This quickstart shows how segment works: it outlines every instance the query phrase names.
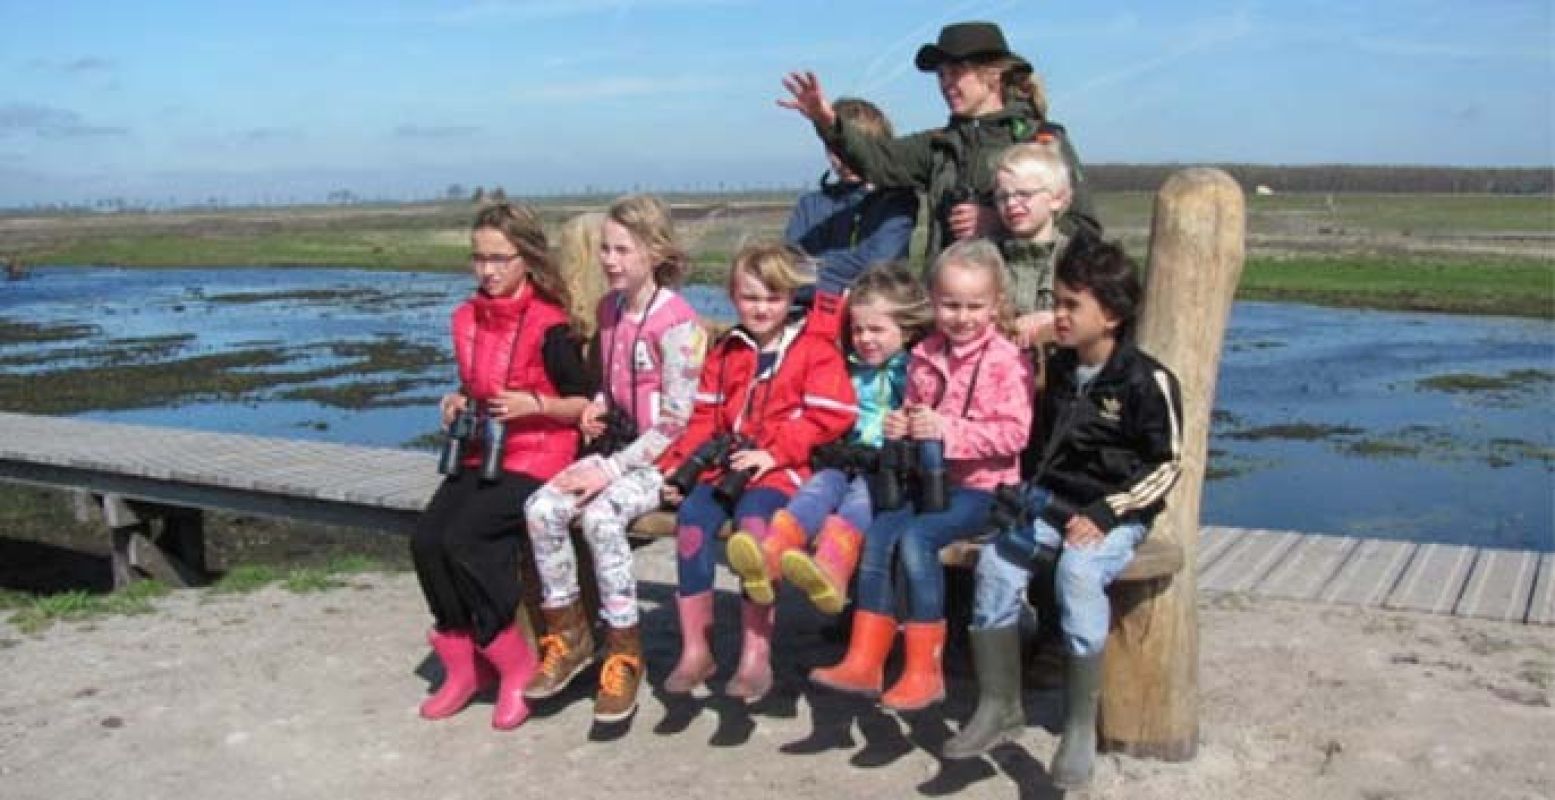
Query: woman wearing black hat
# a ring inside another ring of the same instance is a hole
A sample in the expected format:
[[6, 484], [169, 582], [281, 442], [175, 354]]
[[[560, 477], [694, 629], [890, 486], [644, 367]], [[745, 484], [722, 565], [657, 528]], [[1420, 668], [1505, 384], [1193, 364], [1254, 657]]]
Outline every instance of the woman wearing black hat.
[[1046, 98], [1029, 62], [1010, 51], [1000, 28], [991, 22], [964, 22], [943, 27], [936, 43], [922, 45], [914, 61], [919, 70], [937, 72], [940, 91], [952, 116], [945, 127], [890, 140], [867, 137], [836, 116], [814, 72], [790, 73], [783, 82], [791, 97], [777, 102], [810, 118], [822, 140], [870, 183], [882, 188], [913, 187], [926, 191], [932, 218], [924, 256], [927, 263], [953, 240], [988, 234], [998, 228], [998, 217], [989, 202], [994, 180], [993, 164], [1003, 149], [1018, 142], [1049, 141], [1061, 149], [1073, 177], [1073, 203], [1059, 224], [1072, 234], [1082, 227], [1099, 232], [1100, 226], [1093, 211], [1076, 154], [1061, 127], [1046, 120]]

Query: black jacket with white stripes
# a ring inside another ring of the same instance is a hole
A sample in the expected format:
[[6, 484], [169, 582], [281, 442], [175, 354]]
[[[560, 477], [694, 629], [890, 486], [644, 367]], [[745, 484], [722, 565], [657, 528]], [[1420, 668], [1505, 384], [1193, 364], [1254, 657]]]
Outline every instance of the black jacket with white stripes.
[[1173, 373], [1127, 340], [1120, 340], [1107, 362], [1082, 393], [1076, 389], [1077, 356], [1073, 350], [1060, 350], [1048, 365], [1048, 380], [1042, 407], [1043, 452], [1035, 480], [1063, 502], [1092, 520], [1104, 533], [1124, 521], [1148, 524], [1164, 506], [1164, 498], [1178, 477], [1182, 446], [1180, 389]]

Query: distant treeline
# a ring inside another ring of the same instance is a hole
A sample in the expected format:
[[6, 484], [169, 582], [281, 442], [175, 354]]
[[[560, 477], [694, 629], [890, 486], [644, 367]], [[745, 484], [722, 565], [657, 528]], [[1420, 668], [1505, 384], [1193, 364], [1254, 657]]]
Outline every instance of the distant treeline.
[[[1500, 194], [1513, 195], [1555, 194], [1555, 168], [1502, 168], [1407, 166], [1219, 164], [1215, 166], [1228, 172], [1249, 192], [1262, 185], [1277, 192]], [[1179, 164], [1097, 164], [1085, 166], [1085, 177], [1097, 191], [1155, 191], [1171, 173], [1187, 166]]]

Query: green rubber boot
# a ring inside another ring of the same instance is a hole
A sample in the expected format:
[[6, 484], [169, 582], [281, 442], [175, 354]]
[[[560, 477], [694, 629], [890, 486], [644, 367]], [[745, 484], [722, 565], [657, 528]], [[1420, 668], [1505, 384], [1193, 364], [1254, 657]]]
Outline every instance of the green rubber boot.
[[974, 629], [969, 632], [979, 690], [978, 704], [972, 717], [956, 736], [944, 745], [943, 754], [946, 759], [967, 759], [980, 757], [999, 744], [1019, 737], [1025, 726], [1025, 717], [1021, 697], [1021, 643], [1018, 625], [990, 629]]
[[1097, 745], [1097, 711], [1099, 702], [1102, 656], [1079, 657], [1071, 655], [1067, 667], [1065, 692], [1066, 702], [1066, 719], [1061, 741], [1053, 761], [1051, 772], [1054, 784], [1061, 789], [1074, 790], [1087, 786], [1091, 781]]

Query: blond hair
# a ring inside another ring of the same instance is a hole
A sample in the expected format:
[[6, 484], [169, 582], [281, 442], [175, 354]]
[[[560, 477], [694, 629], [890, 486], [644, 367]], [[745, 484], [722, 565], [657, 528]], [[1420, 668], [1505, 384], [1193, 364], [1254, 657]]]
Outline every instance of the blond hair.
[[605, 217], [603, 212], [583, 212], [570, 218], [561, 227], [556, 248], [557, 265], [570, 296], [569, 314], [580, 322], [579, 334], [585, 339], [593, 336], [597, 328], [596, 314], [598, 303], [605, 290], [603, 276], [597, 262], [602, 223]]
[[881, 262], [871, 266], [856, 279], [849, 292], [847, 304], [850, 309], [881, 301], [890, 306], [890, 317], [903, 330], [904, 342], [909, 344], [923, 338], [933, 327], [933, 312], [927, 294], [922, 285], [903, 264], [896, 262]]
[[1049, 105], [1043, 81], [1028, 62], [1015, 56], [1001, 56], [981, 63], [998, 69], [1000, 77], [1001, 94], [1007, 106], [1015, 102], [1023, 102], [1029, 104], [1039, 120], [1047, 119]]
[[737, 252], [732, 261], [727, 283], [728, 291], [733, 294], [736, 275], [742, 271], [754, 278], [771, 292], [793, 292], [800, 288], [815, 283], [815, 274], [807, 259], [792, 247], [777, 242], [754, 242], [745, 245]]
[[1051, 143], [1021, 143], [1006, 148], [1000, 155], [995, 164], [995, 172], [1033, 178], [1043, 187], [1057, 194], [1068, 194], [1072, 191], [1070, 170], [1062, 154], [1056, 145]]
[[501, 233], [518, 251], [526, 266], [526, 280], [533, 285], [539, 295], [568, 312], [569, 324], [574, 332], [582, 331], [582, 320], [572, 312], [571, 292], [551, 256], [545, 232], [534, 212], [525, 205], [500, 202], [483, 208], [477, 214], [471, 231], [490, 229]]
[[1001, 333], [1012, 338], [1017, 334], [1015, 310], [1011, 300], [1010, 276], [998, 247], [987, 239], [958, 240], [941, 252], [935, 260], [930, 275], [930, 287], [936, 286], [944, 270], [952, 265], [966, 269], [981, 270], [991, 275], [995, 288], [995, 324]]
[[689, 256], [678, 242], [674, 229], [672, 215], [667, 205], [657, 197], [649, 195], [626, 195], [614, 201], [606, 212], [607, 218], [626, 229], [639, 245], [645, 249], [652, 264], [654, 281], [660, 286], [677, 287], [684, 278], [689, 266]]

